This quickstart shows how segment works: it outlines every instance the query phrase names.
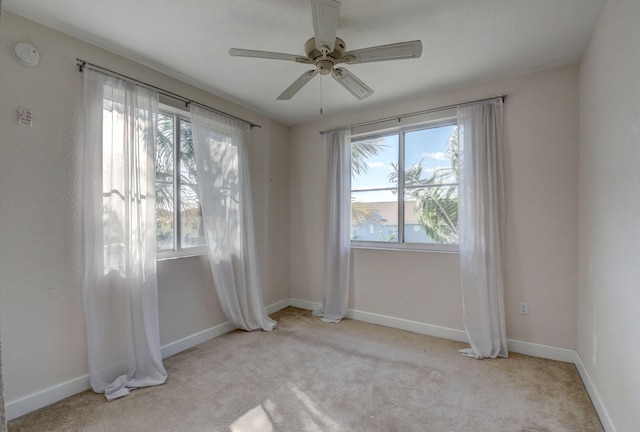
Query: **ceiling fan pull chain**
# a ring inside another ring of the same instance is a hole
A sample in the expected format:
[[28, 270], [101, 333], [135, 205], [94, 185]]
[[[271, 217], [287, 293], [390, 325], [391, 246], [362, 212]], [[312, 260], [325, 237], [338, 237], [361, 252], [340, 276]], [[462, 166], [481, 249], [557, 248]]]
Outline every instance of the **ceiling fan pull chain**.
[[323, 113], [323, 93], [322, 84], [323, 82], [322, 75], [320, 75], [320, 115], [324, 114]]

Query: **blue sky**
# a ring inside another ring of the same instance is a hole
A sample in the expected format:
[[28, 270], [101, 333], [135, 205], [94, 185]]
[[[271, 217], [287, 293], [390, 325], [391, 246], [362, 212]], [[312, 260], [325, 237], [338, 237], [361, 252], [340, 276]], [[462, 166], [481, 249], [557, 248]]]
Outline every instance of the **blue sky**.
[[[446, 155], [449, 136], [456, 126], [451, 125], [408, 132], [405, 135], [405, 167], [407, 168], [422, 161], [423, 167], [423, 176], [428, 176], [436, 169], [442, 167], [450, 167], [450, 163]], [[386, 145], [379, 154], [368, 159], [368, 170], [361, 175], [352, 177], [352, 190], [358, 190], [374, 188], [394, 187], [393, 183], [389, 182], [388, 177], [393, 170], [390, 162], [398, 163], [398, 141], [397, 134], [384, 137], [382, 142]], [[353, 194], [355, 199], [360, 202], [393, 201], [397, 200], [396, 196], [387, 191], [377, 191], [375, 192], [364, 192]]]

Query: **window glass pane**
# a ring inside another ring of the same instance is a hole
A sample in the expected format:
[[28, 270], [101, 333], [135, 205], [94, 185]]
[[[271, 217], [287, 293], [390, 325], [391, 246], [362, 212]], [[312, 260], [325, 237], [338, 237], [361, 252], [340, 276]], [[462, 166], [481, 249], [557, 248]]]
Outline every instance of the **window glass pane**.
[[158, 114], [158, 130], [155, 149], [156, 153], [155, 165], [156, 169], [156, 220], [157, 250], [162, 251], [175, 251], [179, 253], [181, 250], [205, 244], [204, 230], [202, 222], [192, 137], [191, 122], [180, 115], [166, 112]]
[[172, 183], [160, 183], [156, 182], [156, 241], [157, 249], [162, 250], [172, 250], [174, 247], [174, 188]]
[[391, 190], [385, 190], [383, 191], [352, 192], [351, 219], [351, 239], [357, 241], [371, 241], [394, 242], [398, 242], [398, 207], [396, 194]]
[[174, 161], [174, 116], [160, 113], [158, 117], [158, 121], [155, 148], [156, 194], [156, 245], [158, 250], [172, 250], [174, 247], [174, 188], [173, 183]]
[[173, 182], [174, 162], [174, 117], [171, 115], [167, 115], [160, 113], [158, 119], [158, 133], [156, 134], [155, 153], [156, 181]]
[[[458, 194], [459, 154], [457, 125], [448, 125], [405, 133], [405, 154], [404, 239], [406, 243], [423, 243], [454, 244], [458, 243]], [[432, 187], [415, 187], [419, 185], [444, 185]]]
[[444, 185], [427, 187], [409, 188], [405, 189], [404, 206], [405, 211], [404, 218], [404, 239], [408, 243], [458, 244], [458, 190], [457, 185]]
[[458, 155], [457, 130], [456, 124], [414, 131], [405, 133], [405, 185], [410, 186], [426, 184], [458, 183]]
[[203, 245], [205, 244], [204, 229], [202, 221], [201, 209], [199, 203], [198, 186], [193, 184], [184, 184], [180, 186], [181, 199], [181, 203], [180, 207], [181, 211], [181, 244], [182, 248], [186, 248]]
[[396, 183], [396, 179], [395, 174], [398, 161], [398, 135], [394, 134], [375, 138], [356, 140], [352, 141], [352, 160], [351, 164], [352, 176], [352, 190], [395, 187]]
[[195, 157], [194, 153], [192, 136], [191, 123], [188, 121], [181, 119], [180, 124], [180, 140], [181, 145], [180, 154], [180, 176], [181, 182], [188, 183], [197, 184], [197, 177]]

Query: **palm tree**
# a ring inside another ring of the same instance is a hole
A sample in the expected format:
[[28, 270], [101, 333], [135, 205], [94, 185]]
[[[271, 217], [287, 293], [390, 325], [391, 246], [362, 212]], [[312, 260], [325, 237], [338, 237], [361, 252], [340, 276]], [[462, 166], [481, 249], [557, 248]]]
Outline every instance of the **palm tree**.
[[[418, 162], [406, 170], [404, 176], [404, 184], [406, 193], [414, 203], [420, 225], [424, 228], [426, 233], [433, 242], [448, 244], [457, 242], [458, 236], [458, 187], [460, 154], [457, 129], [450, 134], [448, 141], [447, 155], [452, 166], [436, 169], [429, 178], [423, 178], [423, 161]], [[389, 175], [389, 181], [398, 183], [398, 164], [391, 163], [393, 170]]]
[[157, 130], [155, 148], [156, 194], [156, 208], [162, 213], [173, 213], [174, 198], [173, 187], [174, 163], [174, 123], [173, 116], [160, 114], [157, 123]]
[[374, 138], [365, 140], [357, 141], [352, 142], [351, 172], [353, 177], [355, 175], [360, 175], [366, 172], [369, 167], [366, 161], [371, 157], [377, 155], [381, 149], [387, 147], [383, 142], [382, 138]]
[[[179, 206], [183, 223], [195, 222], [200, 220], [201, 216], [196, 164], [194, 153], [191, 124], [187, 121], [170, 114], [160, 113], [158, 117], [155, 148], [156, 192], [156, 221], [162, 228], [157, 231], [157, 238], [159, 242], [165, 241], [173, 236], [173, 229], [166, 226], [174, 223], [174, 210], [176, 194], [174, 182], [174, 175], [179, 175], [180, 199]], [[175, 144], [176, 128], [179, 128], [179, 156], [175, 156]]]
[[[383, 138], [374, 138], [370, 139], [362, 140], [352, 142], [351, 163], [351, 172], [352, 178], [356, 175], [363, 175], [369, 168], [367, 161], [370, 157], [376, 156], [386, 146], [383, 142]], [[376, 224], [380, 222], [375, 218], [376, 209], [365, 203], [355, 201], [352, 196], [351, 213], [352, 224], [360, 225], [366, 221], [370, 221]]]
[[445, 244], [456, 243], [458, 238], [458, 201], [457, 186], [443, 186], [445, 185], [417, 189], [411, 192], [415, 200], [415, 207], [418, 214], [418, 220], [425, 230], [426, 234], [436, 243], [443, 243]]

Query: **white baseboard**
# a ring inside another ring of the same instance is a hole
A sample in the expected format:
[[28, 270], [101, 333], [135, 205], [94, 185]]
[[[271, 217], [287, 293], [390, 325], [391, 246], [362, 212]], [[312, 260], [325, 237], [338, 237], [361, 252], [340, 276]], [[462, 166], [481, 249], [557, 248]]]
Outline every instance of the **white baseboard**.
[[11, 401], [7, 401], [5, 405], [5, 413], [7, 421], [17, 418], [23, 415], [78, 393], [86, 390], [90, 387], [89, 380], [89, 374], [58, 384]]
[[[352, 319], [399, 329], [455, 341], [464, 342], [468, 341], [465, 331], [398, 318], [379, 314], [349, 309], [345, 317]], [[510, 351], [532, 356], [574, 363], [575, 350], [554, 347], [510, 339], [508, 342], [508, 347]], [[291, 306], [309, 310], [319, 310], [323, 307], [321, 303], [313, 302], [297, 299], [291, 299]]]
[[[581, 378], [596, 410], [605, 431], [610, 432], [618, 432], [615, 427], [596, 390], [577, 350], [556, 347], [511, 339], [507, 342], [509, 351], [541, 358], [571, 363], [575, 364]], [[428, 335], [463, 342], [467, 342], [466, 332], [460, 330], [448, 328], [376, 314], [349, 309], [346, 316], [348, 318]], [[322, 309], [322, 304], [298, 299], [290, 299], [291, 306], [313, 311]]]
[[598, 392], [595, 387], [579, 353], [576, 350], [574, 360], [575, 365], [588, 393], [601, 422], [603, 427], [606, 432], [618, 432], [612, 421], [610, 416], [603, 403]]
[[508, 351], [541, 358], [571, 363], [574, 363], [576, 351], [575, 350], [539, 344], [511, 339], [508, 339]]
[[184, 351], [218, 336], [222, 335], [235, 329], [236, 327], [229, 322], [224, 323], [202, 331], [165, 345], [161, 347], [161, 351], [163, 359]]
[[440, 326], [434, 325], [393, 317], [354, 310], [350, 310], [346, 313], [348, 318], [365, 322], [399, 329], [436, 337], [451, 340], [463, 342], [467, 341], [465, 331]]
[[291, 300], [287, 298], [287, 299], [277, 302], [265, 307], [267, 314], [272, 314], [281, 310], [291, 305]]
[[[510, 351], [542, 358], [573, 363], [575, 364], [606, 432], [617, 432], [587, 371], [578, 352], [574, 350], [555, 347], [510, 339], [507, 344]], [[58, 384], [14, 400], [6, 402], [5, 413], [7, 420], [11, 420], [33, 411], [90, 388], [88, 374], [63, 383]], [[467, 342], [465, 331], [449, 328], [383, 315], [350, 309], [346, 312], [348, 318], [361, 321], [451, 340]], [[163, 359], [193, 347], [230, 331], [235, 328], [231, 323], [226, 322], [219, 325], [165, 345], [161, 349]], [[268, 315], [290, 306], [312, 311], [322, 309], [321, 303], [292, 298], [280, 301], [265, 307]]]
[[[5, 402], [5, 415], [8, 421], [12, 420], [28, 413], [49, 405], [90, 388], [89, 375], [88, 374], [38, 391], [20, 398]], [[221, 324], [194, 334], [179, 340], [167, 344], [161, 347], [162, 358], [166, 358], [205, 342], [235, 329], [231, 323], [227, 322]], [[290, 305], [289, 298], [265, 307], [267, 313], [274, 313]]]
[[[236, 327], [229, 322], [226, 322], [216, 326], [162, 346], [161, 350], [163, 359], [184, 351], [214, 338], [222, 335], [235, 329]], [[290, 301], [288, 298], [265, 307], [267, 314], [271, 314], [290, 306]]]
[[291, 306], [302, 309], [313, 311], [322, 309], [322, 303], [308, 301], [294, 298], [291, 298], [289, 301]]

